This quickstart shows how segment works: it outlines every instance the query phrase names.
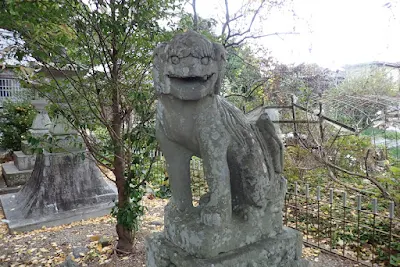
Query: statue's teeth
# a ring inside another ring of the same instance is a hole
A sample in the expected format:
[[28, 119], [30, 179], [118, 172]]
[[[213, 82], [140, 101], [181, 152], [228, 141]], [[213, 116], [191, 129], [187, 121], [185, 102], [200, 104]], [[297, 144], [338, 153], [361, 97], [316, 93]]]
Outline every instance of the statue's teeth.
[[203, 80], [207, 80], [208, 78], [208, 76], [206, 74], [204, 77], [203, 75]]

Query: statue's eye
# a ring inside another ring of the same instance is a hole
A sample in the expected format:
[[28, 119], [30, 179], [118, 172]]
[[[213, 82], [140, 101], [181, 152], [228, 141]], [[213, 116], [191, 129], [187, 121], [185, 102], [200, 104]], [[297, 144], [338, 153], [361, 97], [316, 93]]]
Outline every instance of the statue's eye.
[[208, 65], [209, 63], [209, 57], [202, 57], [201, 59], [201, 63], [204, 65]]
[[178, 64], [180, 61], [179, 57], [175, 56], [172, 56], [171, 58], [171, 62], [174, 64]]

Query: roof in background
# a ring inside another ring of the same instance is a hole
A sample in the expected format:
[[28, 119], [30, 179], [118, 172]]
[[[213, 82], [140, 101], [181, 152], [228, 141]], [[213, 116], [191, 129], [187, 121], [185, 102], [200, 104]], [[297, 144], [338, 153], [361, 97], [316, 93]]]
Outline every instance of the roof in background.
[[37, 62], [33, 57], [27, 56], [23, 56], [22, 60], [18, 60], [13, 57], [10, 57], [6, 55], [9, 49], [10, 49], [17, 44], [23, 44], [23, 40], [20, 39], [11, 32], [7, 30], [3, 29], [0, 29], [0, 67], [4, 65], [8, 67], [19, 66], [31, 66], [31, 65], [36, 63]]

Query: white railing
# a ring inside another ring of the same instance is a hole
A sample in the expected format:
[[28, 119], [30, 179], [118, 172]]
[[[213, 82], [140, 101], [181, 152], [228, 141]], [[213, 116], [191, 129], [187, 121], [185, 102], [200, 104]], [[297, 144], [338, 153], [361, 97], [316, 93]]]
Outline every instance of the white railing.
[[20, 99], [18, 98], [22, 97], [22, 92], [25, 90], [20, 86], [20, 82], [15, 78], [6, 78], [0, 77], [0, 108], [3, 107], [3, 103], [6, 99], [15, 100]]

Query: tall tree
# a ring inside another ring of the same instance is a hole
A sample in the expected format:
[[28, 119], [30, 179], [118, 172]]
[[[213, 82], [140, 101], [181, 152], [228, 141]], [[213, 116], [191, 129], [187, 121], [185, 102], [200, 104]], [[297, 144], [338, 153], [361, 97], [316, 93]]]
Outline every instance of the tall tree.
[[[143, 211], [140, 201], [143, 194], [142, 185], [149, 175], [152, 162], [148, 160], [149, 151], [155, 148], [155, 140], [153, 132], [154, 98], [150, 74], [153, 47], [168, 36], [159, 25], [159, 21], [166, 19], [177, 6], [173, 0], [65, 0], [55, 1], [47, 0], [39, 1], [5, 0], [0, 13], [0, 27], [14, 33], [15, 42], [7, 51], [18, 58], [29, 55], [37, 60], [38, 66], [46, 76], [40, 76], [30, 69], [21, 67], [23, 78], [53, 103], [53, 111], [62, 114], [81, 135], [88, 149], [99, 164], [109, 169], [113, 172], [118, 190], [118, 202], [114, 213], [117, 218], [118, 249], [125, 252], [131, 252], [139, 218]], [[99, 138], [88, 133], [88, 130], [102, 129], [107, 142], [99, 142]]]

